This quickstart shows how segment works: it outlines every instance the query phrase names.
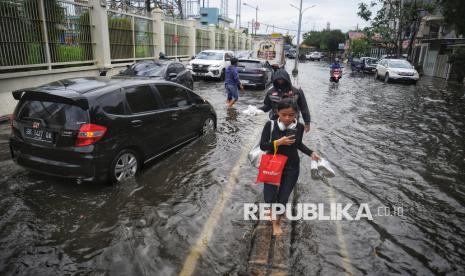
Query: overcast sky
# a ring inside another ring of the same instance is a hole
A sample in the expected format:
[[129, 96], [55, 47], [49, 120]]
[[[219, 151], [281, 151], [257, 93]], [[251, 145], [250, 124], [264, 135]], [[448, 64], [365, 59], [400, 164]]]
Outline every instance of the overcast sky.
[[[369, 25], [357, 16], [358, 4], [361, 0], [303, 0], [303, 8], [308, 7], [315, 4], [316, 6], [307, 10], [304, 14], [302, 20], [302, 31], [316, 30], [320, 30], [326, 27], [327, 22], [330, 22], [331, 29], [340, 29], [345, 32], [351, 29], [355, 29], [358, 23], [360, 28]], [[256, 7], [257, 3], [259, 8], [258, 15], [258, 21], [268, 24], [273, 24], [276, 26], [297, 30], [298, 18], [298, 10], [290, 6], [291, 3], [298, 7], [300, 4], [300, 0], [241, 0], [242, 3], [246, 3]], [[241, 20], [242, 26], [247, 26], [247, 22], [255, 18], [255, 9], [242, 5], [241, 16]], [[229, 17], [234, 20], [236, 16], [236, 4], [237, 0], [229, 0]], [[210, 0], [210, 7], [219, 7], [219, 0]], [[261, 26], [259, 33], [265, 32], [267, 27]], [[268, 34], [272, 30], [268, 28]], [[287, 31], [280, 31], [285, 33]]]

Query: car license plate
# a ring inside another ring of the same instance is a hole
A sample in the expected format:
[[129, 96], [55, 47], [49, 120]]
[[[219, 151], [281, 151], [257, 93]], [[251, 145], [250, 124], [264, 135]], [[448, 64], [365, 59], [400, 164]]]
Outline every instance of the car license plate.
[[53, 141], [53, 134], [52, 132], [41, 129], [35, 129], [27, 127], [26, 126], [24, 130], [25, 136], [26, 138], [35, 140], [43, 142], [52, 143]]
[[248, 84], [249, 82], [249, 80], [241, 80], [239, 81], [243, 84]]

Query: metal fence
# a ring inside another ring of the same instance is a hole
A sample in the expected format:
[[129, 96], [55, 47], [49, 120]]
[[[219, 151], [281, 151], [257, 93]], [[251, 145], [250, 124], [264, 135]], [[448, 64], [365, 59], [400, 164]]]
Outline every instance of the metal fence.
[[130, 60], [148, 58], [155, 56], [154, 50], [153, 37], [154, 36], [152, 19], [140, 16], [132, 15], [116, 11], [107, 11], [108, 17], [108, 22], [110, 45], [110, 54], [112, 63], [124, 62]]
[[209, 32], [208, 30], [200, 29], [196, 29], [196, 54], [202, 51], [210, 48], [210, 37]]
[[215, 43], [216, 49], [223, 50], [225, 49], [225, 35], [223, 31], [215, 31]]
[[75, 2], [64, 0], [0, 0], [0, 68], [2, 72], [6, 70], [30, 69], [34, 68], [38, 69], [55, 67], [70, 64], [86, 62], [93, 62], [93, 56], [90, 26], [89, 7], [85, 1]]
[[237, 50], [235, 36], [235, 31], [231, 29], [230, 31], [229, 29], [228, 36], [229, 36], [228, 41], [228, 49], [232, 51], [236, 51]]
[[[156, 12], [150, 13], [132, 14], [130, 10], [116, 10], [102, 6], [101, 2], [84, 0], [0, 0], [0, 74], [22, 72], [26, 75], [30, 70], [49, 70], [74, 67], [66, 70], [79, 70], [78, 66], [86, 66], [90, 65], [105, 66], [111, 63], [126, 63], [141, 59], [157, 58], [160, 50], [169, 56], [186, 57], [212, 47], [219, 49], [237, 50], [250, 47], [248, 39], [240, 39], [239, 45], [236, 44], [236, 34], [234, 30], [226, 31], [222, 28], [217, 28], [213, 30], [198, 25], [191, 30], [191, 22], [174, 19]], [[90, 25], [107, 19], [108, 28]], [[189, 41], [195, 41], [195, 45], [189, 45]], [[96, 57], [95, 53], [105, 53]]]
[[171, 22], [164, 22], [165, 40], [165, 51], [167, 56], [188, 56], [189, 44], [188, 46], [189, 41], [189, 37], [188, 33], [189, 31], [189, 27], [185, 25], [180, 24]]

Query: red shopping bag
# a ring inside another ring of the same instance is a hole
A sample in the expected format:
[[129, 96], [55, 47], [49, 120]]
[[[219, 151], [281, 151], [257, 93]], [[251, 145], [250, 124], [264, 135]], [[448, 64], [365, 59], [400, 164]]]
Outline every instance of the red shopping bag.
[[263, 154], [260, 162], [259, 171], [257, 178], [256, 183], [263, 183], [272, 184], [278, 186], [280, 185], [283, 171], [288, 157], [280, 154], [276, 154], [277, 150], [276, 144], [274, 143], [274, 154]]

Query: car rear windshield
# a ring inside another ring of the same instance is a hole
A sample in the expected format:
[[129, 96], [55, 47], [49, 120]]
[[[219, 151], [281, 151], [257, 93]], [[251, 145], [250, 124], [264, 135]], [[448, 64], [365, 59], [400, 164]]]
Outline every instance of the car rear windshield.
[[366, 63], [369, 64], [376, 64], [377, 62], [377, 60], [375, 59], [366, 59]]
[[390, 61], [389, 64], [390, 67], [393, 68], [402, 68], [411, 69], [412, 67], [408, 62], [400, 61]]
[[25, 100], [18, 111], [17, 119], [25, 121], [38, 121], [44, 124], [45, 127], [63, 128], [72, 130], [79, 129], [80, 125], [89, 122], [88, 113], [84, 110], [77, 106], [54, 102], [31, 100]]
[[256, 61], [239, 61], [238, 63], [238, 67], [253, 68], [262, 68], [262, 64], [260, 62]]
[[152, 62], [141, 62], [143, 63], [138, 63], [134, 64], [122, 72], [120, 75], [127, 76], [153, 77], [159, 77], [163, 76], [165, 65], [160, 63]]

